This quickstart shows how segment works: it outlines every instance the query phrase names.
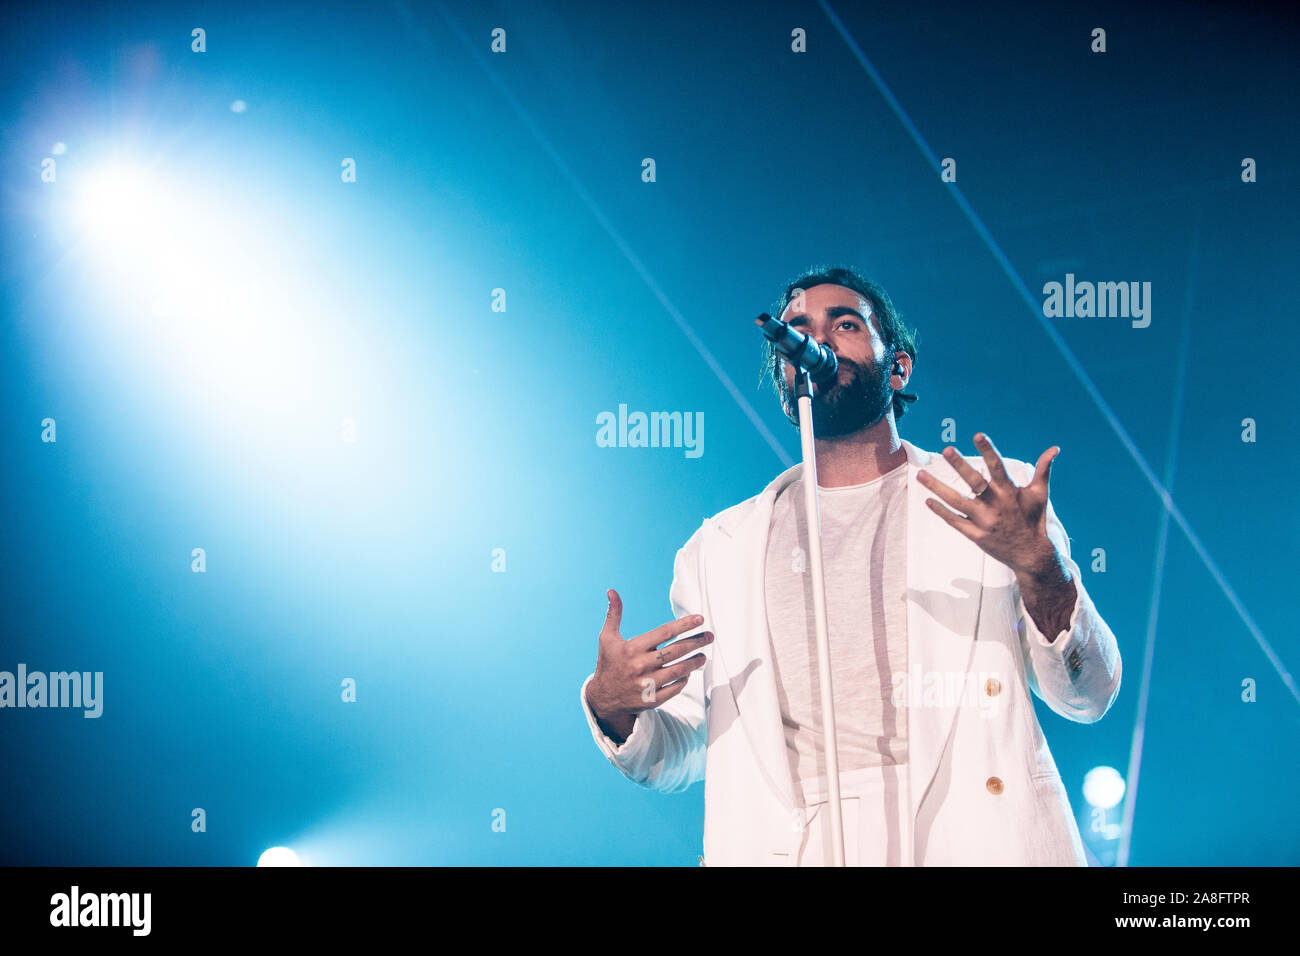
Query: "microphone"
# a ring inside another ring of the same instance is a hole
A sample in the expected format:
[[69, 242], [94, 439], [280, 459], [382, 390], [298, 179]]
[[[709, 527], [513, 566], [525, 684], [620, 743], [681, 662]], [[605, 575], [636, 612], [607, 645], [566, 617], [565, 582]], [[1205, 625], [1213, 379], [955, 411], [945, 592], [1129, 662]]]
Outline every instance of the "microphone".
[[810, 336], [795, 329], [785, 322], [763, 312], [755, 321], [780, 354], [796, 367], [807, 371], [815, 384], [825, 387], [835, 382], [838, 371], [838, 359], [832, 349], [819, 343]]

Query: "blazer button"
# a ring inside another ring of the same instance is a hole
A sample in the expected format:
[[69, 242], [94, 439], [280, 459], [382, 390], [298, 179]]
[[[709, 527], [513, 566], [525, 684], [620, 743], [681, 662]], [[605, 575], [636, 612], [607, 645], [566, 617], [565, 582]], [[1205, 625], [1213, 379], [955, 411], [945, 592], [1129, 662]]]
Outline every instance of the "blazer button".
[[996, 696], [1000, 693], [1001, 687], [1000, 681], [995, 678], [990, 678], [986, 683], [985, 689], [988, 696], [992, 697]]
[[1000, 778], [995, 776], [989, 778], [986, 782], [986, 787], [991, 794], [998, 795], [1002, 793], [1003, 789], [1003, 783]]

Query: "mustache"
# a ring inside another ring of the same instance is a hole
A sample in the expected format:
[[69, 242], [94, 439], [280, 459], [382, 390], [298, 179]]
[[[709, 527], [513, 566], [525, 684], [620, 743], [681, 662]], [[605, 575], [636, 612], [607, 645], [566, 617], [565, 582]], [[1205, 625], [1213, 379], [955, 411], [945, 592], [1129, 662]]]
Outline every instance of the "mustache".
[[870, 381], [870, 367], [852, 359], [837, 355], [837, 361], [841, 367], [846, 367], [853, 373], [850, 382], [846, 385], [839, 383], [838, 374], [834, 387], [848, 387], [857, 382]]

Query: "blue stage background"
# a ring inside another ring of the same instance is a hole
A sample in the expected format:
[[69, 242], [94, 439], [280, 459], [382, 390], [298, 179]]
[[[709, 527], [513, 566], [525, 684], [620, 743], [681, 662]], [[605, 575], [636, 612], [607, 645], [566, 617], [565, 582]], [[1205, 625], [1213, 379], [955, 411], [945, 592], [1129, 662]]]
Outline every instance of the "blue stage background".
[[[1262, 635], [1289, 669], [1300, 660], [1291, 599], [1298, 554], [1295, 283], [1300, 175], [1295, 21], [1269, 8], [1095, 3], [1057, 11], [1038, 4], [420, 4], [51, 4], [5, 11], [1, 423], [4, 507], [0, 669], [103, 671], [103, 716], [53, 709], [0, 709], [0, 863], [251, 865], [268, 846], [286, 845], [312, 864], [697, 864], [704, 788], [666, 797], [634, 787], [597, 752], [578, 705], [612, 586], [624, 596], [626, 636], [667, 621], [673, 554], [706, 517], [757, 493], [798, 454], [798, 438], [759, 379], [760, 337], [751, 323], [800, 269], [817, 262], [852, 263], [883, 284], [921, 340], [902, 437], [937, 452], [950, 418], [962, 453], [986, 430], [1006, 455], [1030, 461], [1058, 443], [1051, 498], [1125, 659], [1122, 695], [1100, 724], [1076, 726], [1034, 703], [1082, 823], [1084, 773], [1101, 764], [1128, 773], [1148, 626], [1156, 636], [1130, 864], [1299, 864], [1300, 703], [1261, 649]], [[1119, 318], [1044, 318], [1041, 288], [1072, 273], [1078, 280], [1151, 282], [1150, 326]], [[596, 417], [619, 409], [704, 413], [703, 450], [597, 447]], [[157, 206], [86, 210], [87, 190], [105, 168], [125, 170]], [[1139, 463], [1148, 465], [1205, 550], [1193, 546]], [[933, 159], [955, 158], [957, 182], [944, 182]], [[1106, 29], [1107, 52], [1091, 53], [1093, 28]], [[791, 52], [792, 29], [806, 30], [807, 53]], [[1117, 842], [1089, 835], [1103, 862]]]

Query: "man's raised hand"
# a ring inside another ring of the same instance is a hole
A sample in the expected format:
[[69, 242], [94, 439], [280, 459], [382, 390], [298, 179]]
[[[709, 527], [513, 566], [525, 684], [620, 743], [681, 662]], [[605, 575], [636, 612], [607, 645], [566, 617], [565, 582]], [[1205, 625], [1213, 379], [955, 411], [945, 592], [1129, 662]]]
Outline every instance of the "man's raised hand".
[[621, 635], [622, 601], [616, 590], [607, 591], [609, 605], [604, 625], [599, 636], [598, 660], [594, 677], [587, 687], [587, 701], [605, 733], [621, 743], [630, 735], [638, 714], [672, 699], [686, 687], [690, 674], [706, 662], [703, 652], [683, 657], [712, 643], [713, 633], [706, 631], [688, 638], [673, 640], [704, 623], [700, 615], [689, 615], [664, 624], [627, 641]]

